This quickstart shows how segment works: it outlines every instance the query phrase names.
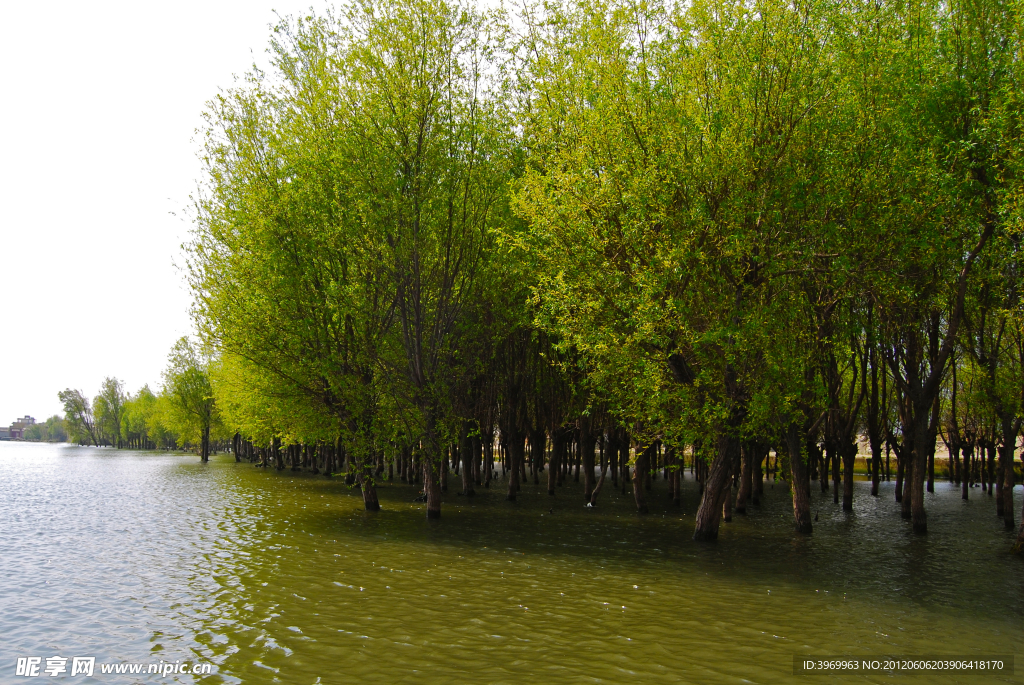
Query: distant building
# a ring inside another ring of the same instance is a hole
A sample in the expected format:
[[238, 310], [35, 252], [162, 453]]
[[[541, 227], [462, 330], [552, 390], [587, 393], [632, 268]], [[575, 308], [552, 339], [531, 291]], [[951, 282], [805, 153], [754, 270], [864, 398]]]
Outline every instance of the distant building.
[[27, 415], [18, 419], [9, 426], [7, 438], [11, 439], [24, 439], [24, 429], [36, 423], [36, 420], [32, 417]]
[[0, 427], [0, 440], [6, 439], [10, 439], [10, 431], [9, 427]]

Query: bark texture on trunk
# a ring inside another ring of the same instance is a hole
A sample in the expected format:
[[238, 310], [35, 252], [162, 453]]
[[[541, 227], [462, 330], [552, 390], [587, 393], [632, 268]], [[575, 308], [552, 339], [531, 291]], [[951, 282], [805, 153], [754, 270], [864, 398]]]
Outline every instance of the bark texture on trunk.
[[812, 534], [812, 525], [810, 513], [810, 486], [809, 469], [806, 459], [801, 453], [802, 440], [800, 427], [794, 422], [789, 425], [786, 434], [786, 445], [788, 450], [792, 482], [791, 486], [792, 492], [795, 526], [798, 533], [809, 535]]
[[381, 507], [378, 500], [377, 494], [369, 463], [361, 463], [357, 465], [356, 478], [358, 484], [361, 490], [364, 503], [364, 507], [366, 511], [379, 511]]
[[699, 541], [713, 541], [717, 539], [724, 501], [728, 487], [731, 493], [731, 479], [734, 467], [733, 450], [738, 447], [735, 440], [723, 435], [718, 441], [715, 458], [709, 469], [701, 501], [697, 511], [693, 539]]

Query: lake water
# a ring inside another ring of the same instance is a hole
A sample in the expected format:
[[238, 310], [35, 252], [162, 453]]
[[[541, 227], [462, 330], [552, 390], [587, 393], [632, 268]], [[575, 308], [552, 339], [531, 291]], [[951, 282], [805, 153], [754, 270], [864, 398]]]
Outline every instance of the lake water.
[[[260, 469], [218, 454], [205, 466], [191, 455], [0, 442], [0, 682], [149, 683], [183, 682], [226, 683], [777, 683], [802, 682], [953, 683], [1024, 682], [1024, 661], [1013, 676], [932, 674], [793, 675], [794, 655], [986, 656], [1018, 654], [1024, 641], [1024, 560], [1009, 553], [1012, 535], [1004, 531], [993, 501], [976, 487], [967, 503], [945, 482], [928, 498], [929, 536], [917, 538], [900, 518], [891, 483], [882, 483], [882, 497], [870, 498], [867, 483], [857, 483], [854, 514], [846, 515], [814, 486], [812, 509], [820, 518], [810, 539], [794, 535], [789, 493], [767, 482], [764, 502], [723, 527], [717, 545], [690, 541], [698, 493], [687, 472], [680, 509], [670, 505], [663, 480], [655, 483], [649, 516], [637, 517], [630, 497], [606, 486], [597, 509], [584, 509], [580, 486], [570, 483], [553, 498], [529, 482], [515, 504], [503, 501], [504, 481], [468, 500], [449, 491], [440, 521], [428, 521], [411, 485], [380, 487], [382, 512], [366, 513], [359, 496], [338, 479]], [[77, 675], [16, 677], [17, 657], [96, 656], [94, 678]], [[210, 663], [211, 676], [99, 674], [99, 663]]]

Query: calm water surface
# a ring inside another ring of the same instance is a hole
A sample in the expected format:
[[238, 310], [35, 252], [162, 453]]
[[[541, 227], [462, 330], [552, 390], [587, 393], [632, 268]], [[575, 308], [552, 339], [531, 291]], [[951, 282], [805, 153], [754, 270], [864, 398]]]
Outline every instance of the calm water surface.
[[380, 490], [383, 512], [365, 513], [359, 496], [336, 479], [259, 469], [219, 455], [203, 466], [195, 456], [0, 442], [0, 682], [34, 682], [14, 675], [16, 656], [95, 655], [98, 662], [200, 661], [215, 664], [214, 676], [81, 676], [56, 678], [77, 683], [225, 682], [230, 683], [547, 683], [1024, 682], [1024, 662], [1018, 656], [1016, 677], [878, 675], [837, 678], [792, 675], [794, 654], [1019, 655], [1024, 639], [1024, 560], [1013, 557], [992, 500], [974, 488], [967, 503], [945, 482], [928, 498], [929, 536], [918, 539], [901, 520], [888, 483], [877, 500], [858, 482], [853, 515], [845, 515], [814, 487], [815, 533], [809, 540], [793, 536], [790, 500], [783, 488], [766, 485], [766, 502], [724, 528], [715, 546], [690, 541], [698, 494], [687, 473], [682, 509], [671, 507], [662, 481], [651, 494], [652, 515], [635, 516], [630, 497], [606, 488], [599, 509], [583, 509], [578, 486], [567, 485], [553, 498], [530, 483], [515, 504], [502, 501], [503, 481], [469, 501], [449, 492], [440, 521], [428, 522], [411, 486], [385, 486]]

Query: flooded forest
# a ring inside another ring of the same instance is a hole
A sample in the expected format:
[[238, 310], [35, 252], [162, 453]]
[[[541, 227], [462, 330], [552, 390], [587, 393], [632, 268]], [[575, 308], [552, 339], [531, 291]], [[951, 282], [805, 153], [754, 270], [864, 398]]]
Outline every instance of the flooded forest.
[[182, 392], [200, 392], [198, 439], [203, 460], [217, 441], [257, 467], [323, 474], [358, 491], [368, 516], [382, 509], [378, 489], [406, 482], [426, 517], [439, 519], [452, 502], [538, 499], [601, 509], [612, 491], [631, 494], [637, 514], [647, 514], [653, 493], [678, 508], [685, 481], [695, 482], [696, 513], [678, 521], [696, 541], [715, 541], [724, 522], [755, 515], [767, 486], [791, 498], [793, 537], [814, 535], [819, 490], [845, 511], [856, 511], [889, 480], [900, 512], [885, 525], [920, 535], [929, 533], [929, 493], [942, 486], [991, 502], [991, 534], [1024, 544], [1024, 507], [1013, 499], [1022, 468], [1016, 453], [1024, 416], [1024, 279], [1022, 21], [1020, 4], [1001, 0], [897, 3], [856, 0], [528, 3], [511, 10], [439, 0], [356, 0], [327, 12], [282, 20], [271, 35], [268, 68], [255, 69], [210, 101], [201, 140], [205, 172], [193, 197], [187, 270], [200, 343], [178, 354], [198, 373], [181, 376]]

